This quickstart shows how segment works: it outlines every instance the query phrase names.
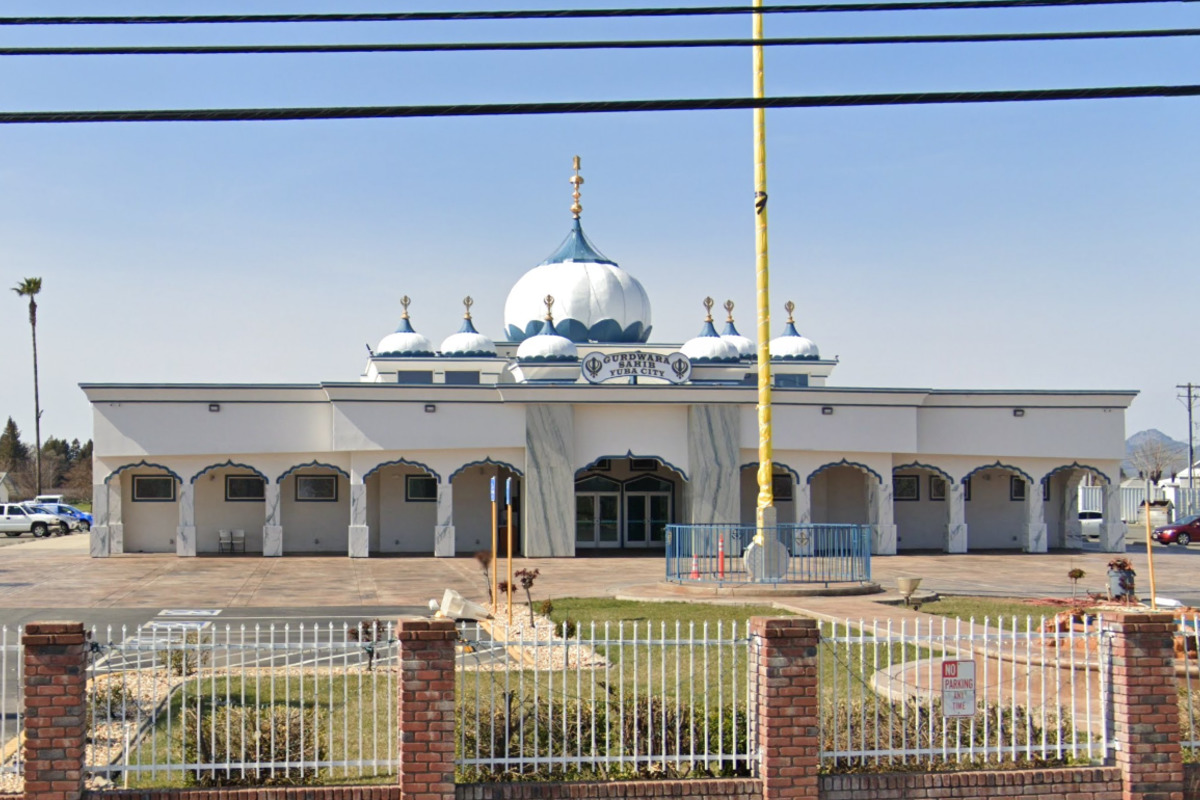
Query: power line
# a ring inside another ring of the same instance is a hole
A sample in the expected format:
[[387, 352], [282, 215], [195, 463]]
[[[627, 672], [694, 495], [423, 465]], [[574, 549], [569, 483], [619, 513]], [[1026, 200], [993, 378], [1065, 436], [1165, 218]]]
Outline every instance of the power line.
[[756, 46], [819, 46], [973, 43], [1099, 40], [1187, 37], [1200, 36], [1200, 28], [1185, 29], [1055, 32], [816, 37], [638, 40], [514, 42], [383, 43], [296, 45], [206, 45], [158, 46], [44, 47], [16, 47], [0, 48], [0, 56], [111, 56], [347, 53], [529, 51], [620, 49], [720, 48]]
[[320, 23], [483, 20], [613, 18], [703, 16], [763, 14], [820, 13], [1007, 8], [1134, 4], [1173, 2], [1195, 2], [1195, 0], [908, 0], [901, 2], [858, 2], [831, 4], [792, 4], [757, 7], [743, 5], [683, 7], [595, 9], [504, 10], [484, 11], [266, 14], [76, 16], [42, 16], [0, 17], [0, 26], [53, 25], [118, 25]]
[[1061, 89], [903, 93], [857, 95], [828, 95], [752, 98], [665, 99], [487, 104], [277, 108], [0, 112], [0, 124], [132, 122], [272, 121], [528, 115], [771, 108], [814, 108], [1016, 102], [1200, 96], [1200, 85], [1169, 86], [1100, 87]]

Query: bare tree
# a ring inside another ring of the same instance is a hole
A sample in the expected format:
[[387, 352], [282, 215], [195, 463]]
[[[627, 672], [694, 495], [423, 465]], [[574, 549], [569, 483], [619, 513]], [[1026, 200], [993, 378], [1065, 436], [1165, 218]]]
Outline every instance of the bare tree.
[[1161, 439], [1152, 439], [1148, 438], [1140, 443], [1129, 456], [1129, 460], [1142, 478], [1147, 478], [1156, 483], [1165, 475], [1173, 475], [1185, 466], [1187, 458], [1172, 444]]

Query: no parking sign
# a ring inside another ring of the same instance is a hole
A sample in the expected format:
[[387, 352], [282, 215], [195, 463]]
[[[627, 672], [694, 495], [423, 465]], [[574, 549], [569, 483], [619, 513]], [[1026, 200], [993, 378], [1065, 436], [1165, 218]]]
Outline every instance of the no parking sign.
[[943, 716], [948, 718], [959, 717], [973, 717], [976, 712], [976, 698], [975, 665], [973, 661], [967, 660], [949, 661], [942, 662], [942, 704]]

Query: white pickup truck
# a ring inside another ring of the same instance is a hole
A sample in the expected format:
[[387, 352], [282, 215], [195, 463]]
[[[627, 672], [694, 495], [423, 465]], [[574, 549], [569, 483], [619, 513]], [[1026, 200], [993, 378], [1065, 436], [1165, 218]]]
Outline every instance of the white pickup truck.
[[0, 504], [0, 532], [10, 537], [15, 537], [27, 532], [38, 538], [45, 537], [53, 533], [65, 534], [69, 531], [66, 523], [58, 516], [39, 511], [22, 504]]

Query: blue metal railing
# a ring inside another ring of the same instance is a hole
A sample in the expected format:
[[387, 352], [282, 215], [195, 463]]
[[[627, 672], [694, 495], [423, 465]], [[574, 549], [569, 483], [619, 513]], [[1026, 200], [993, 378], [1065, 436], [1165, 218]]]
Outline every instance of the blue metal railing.
[[667, 526], [666, 553], [666, 579], [673, 582], [719, 584], [769, 583], [773, 584], [867, 582], [871, 579], [872, 526], [845, 524], [782, 524], [764, 529], [765, 538], [781, 544], [784, 549], [774, 548], [781, 560], [767, 575], [751, 575], [742, 556], [755, 537], [756, 529], [752, 526], [716, 523], [697, 525], [672, 524]]

